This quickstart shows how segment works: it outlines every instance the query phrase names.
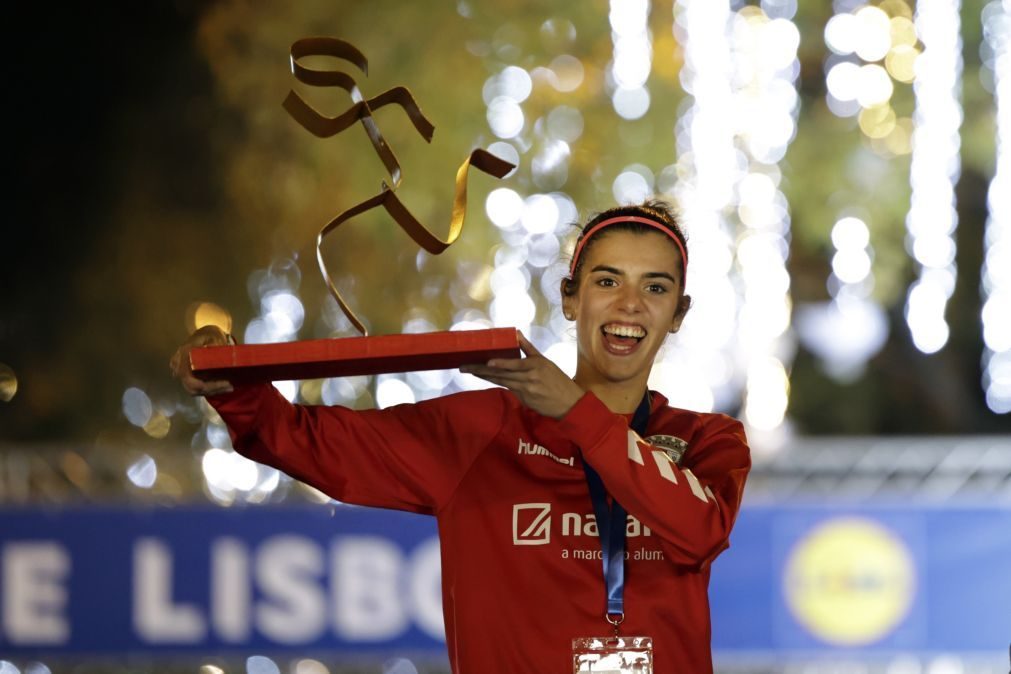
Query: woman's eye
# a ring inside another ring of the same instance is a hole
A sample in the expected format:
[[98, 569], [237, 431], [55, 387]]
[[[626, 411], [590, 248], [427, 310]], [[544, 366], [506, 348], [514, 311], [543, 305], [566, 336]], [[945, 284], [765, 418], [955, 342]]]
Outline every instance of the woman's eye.
[[607, 287], [612, 287], [616, 285], [616, 281], [612, 278], [601, 278], [598, 282], [599, 285]]
[[662, 293], [667, 292], [667, 288], [661, 284], [650, 284], [648, 287], [649, 292], [654, 293]]

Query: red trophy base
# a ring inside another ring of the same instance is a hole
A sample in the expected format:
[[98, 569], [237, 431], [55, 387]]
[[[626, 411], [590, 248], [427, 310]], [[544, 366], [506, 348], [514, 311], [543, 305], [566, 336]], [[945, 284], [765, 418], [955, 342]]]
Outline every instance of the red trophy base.
[[311, 340], [285, 343], [217, 346], [194, 348], [190, 353], [191, 365], [195, 376], [207, 380], [225, 380], [235, 383], [319, 378], [456, 368], [462, 365], [483, 363], [493, 358], [517, 358], [521, 356], [517, 332], [514, 328], [493, 329]]

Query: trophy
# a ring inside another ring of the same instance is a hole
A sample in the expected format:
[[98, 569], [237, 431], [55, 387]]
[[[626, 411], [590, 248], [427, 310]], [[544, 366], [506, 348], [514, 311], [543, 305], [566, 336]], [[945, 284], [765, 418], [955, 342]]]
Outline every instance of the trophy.
[[310, 69], [299, 62], [307, 56], [329, 56], [349, 62], [367, 75], [367, 59], [358, 49], [341, 39], [313, 36], [295, 41], [290, 50], [291, 71], [296, 79], [310, 86], [343, 88], [354, 104], [336, 117], [325, 117], [307, 103], [292, 89], [282, 105], [301, 126], [319, 138], [329, 138], [360, 122], [388, 173], [390, 183], [383, 182], [380, 193], [340, 213], [321, 228], [316, 239], [316, 257], [322, 277], [341, 310], [362, 336], [268, 344], [213, 346], [192, 349], [190, 356], [194, 375], [206, 379], [223, 379], [238, 383], [257, 381], [302, 379], [452, 368], [500, 357], [515, 358], [520, 356], [517, 332], [514, 328], [371, 336], [336, 288], [326, 267], [321, 248], [324, 238], [345, 222], [369, 210], [382, 207], [417, 244], [433, 256], [441, 253], [460, 237], [466, 212], [467, 176], [471, 167], [500, 179], [515, 166], [481, 149], [474, 149], [458, 169], [449, 232], [446, 240], [441, 240], [416, 219], [395, 194], [402, 178], [400, 165], [372, 115], [373, 111], [389, 105], [400, 106], [420, 135], [429, 143], [435, 130], [405, 86], [394, 87], [366, 100], [352, 76], [342, 71]]

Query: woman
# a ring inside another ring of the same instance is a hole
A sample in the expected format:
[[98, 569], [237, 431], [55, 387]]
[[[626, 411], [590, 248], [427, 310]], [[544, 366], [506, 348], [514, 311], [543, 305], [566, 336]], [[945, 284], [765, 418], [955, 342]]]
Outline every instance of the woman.
[[238, 387], [195, 379], [187, 368], [189, 347], [224, 342], [224, 334], [216, 330], [199, 330], [173, 359], [173, 367], [189, 392], [207, 396], [229, 427], [235, 449], [251, 459], [277, 467], [342, 501], [430, 514], [438, 517], [442, 555], [443, 605], [450, 660], [455, 672], [572, 672], [574, 639], [617, 633], [652, 638], [656, 673], [710, 673], [709, 563], [725, 548], [739, 507], [750, 458], [741, 423], [727, 417], [670, 408], [661, 394], [646, 391], [652, 361], [668, 333], [678, 331], [691, 303], [684, 289], [687, 261], [684, 237], [671, 210], [661, 201], [603, 211], [585, 225], [561, 289], [564, 315], [576, 323], [578, 358], [575, 378], [568, 377], [521, 336], [524, 358], [496, 360], [460, 369], [505, 387], [457, 394], [380, 411], [291, 405], [269, 385]]

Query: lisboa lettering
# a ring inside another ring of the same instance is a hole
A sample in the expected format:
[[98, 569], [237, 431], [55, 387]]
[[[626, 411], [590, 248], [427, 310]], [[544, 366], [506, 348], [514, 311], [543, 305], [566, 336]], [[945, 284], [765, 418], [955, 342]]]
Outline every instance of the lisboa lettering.
[[[195, 592], [191, 581], [182, 593], [179, 588], [188, 582], [176, 567], [175, 552], [165, 538], [141, 537], [132, 543], [132, 576], [118, 580], [124, 586], [107, 588], [108, 595], [130, 595], [130, 618], [136, 640], [153, 645], [243, 644], [255, 636], [283, 645], [309, 644], [324, 638], [360, 642], [380, 642], [393, 639], [414, 628], [439, 641], [445, 640], [441, 604], [441, 572], [438, 541], [430, 538], [408, 554], [388, 539], [374, 536], [343, 536], [326, 545], [305, 536], [285, 534], [268, 537], [253, 547], [241, 539], [225, 536], [213, 539], [200, 575], [208, 580]], [[26, 647], [62, 645], [72, 639], [73, 561], [69, 550], [55, 541], [6, 541], [0, 552], [2, 599], [0, 603], [0, 643]], [[97, 605], [89, 613], [103, 610]]]

